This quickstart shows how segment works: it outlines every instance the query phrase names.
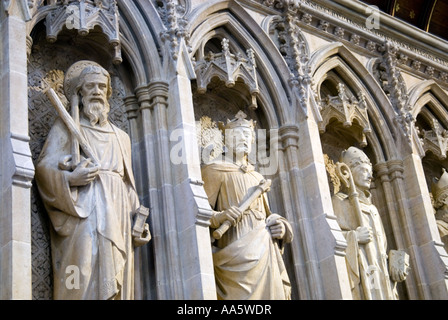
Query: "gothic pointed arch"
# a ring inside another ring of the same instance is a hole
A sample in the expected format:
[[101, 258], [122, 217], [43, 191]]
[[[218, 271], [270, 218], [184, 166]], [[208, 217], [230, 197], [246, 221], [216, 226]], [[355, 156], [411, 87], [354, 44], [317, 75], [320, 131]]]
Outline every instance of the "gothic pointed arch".
[[[393, 113], [388, 115], [387, 110], [391, 108], [390, 101], [378, 83], [363, 64], [341, 43], [334, 43], [315, 52], [311, 57], [309, 66], [314, 80], [315, 90], [320, 101], [322, 120], [321, 138], [322, 150], [326, 159], [327, 170], [329, 174], [327, 178], [331, 193], [335, 194], [338, 190], [338, 180], [332, 176], [333, 168], [343, 150], [351, 146], [356, 146], [363, 149], [374, 165], [373, 194], [374, 201], [382, 214], [382, 221], [387, 234], [392, 235], [387, 238], [389, 248], [402, 246], [402, 235], [396, 231], [400, 228], [401, 223], [397, 218], [398, 214], [393, 206], [384, 205], [384, 199], [391, 201], [395, 196], [388, 191], [389, 185], [384, 183], [384, 177], [397, 167], [392, 169], [393, 163], [389, 160], [396, 157], [397, 150], [395, 146], [394, 133], [386, 128], [393, 128]], [[348, 114], [346, 110], [352, 110]], [[384, 123], [390, 123], [386, 127]], [[388, 161], [391, 165], [385, 165]]]
[[[393, 143], [393, 133], [383, 128], [382, 123], [389, 123], [392, 128], [393, 115], [386, 112], [390, 107], [390, 102], [374, 78], [360, 61], [341, 43], [337, 42], [329, 45], [315, 52], [310, 58], [309, 65], [314, 81], [314, 89], [320, 101], [321, 114], [326, 115], [329, 119], [321, 119], [321, 126], [327, 126], [334, 119], [338, 119], [347, 133], [354, 122], [353, 132], [346, 137], [351, 144], [355, 143], [362, 147], [369, 145], [370, 152], [369, 156], [373, 156], [377, 162], [394, 157], [395, 149]], [[339, 111], [325, 113], [324, 107], [331, 107], [337, 104], [342, 111], [345, 104], [354, 111], [350, 113], [355, 115], [352, 122], [349, 117], [344, 121], [342, 116], [338, 118]], [[321, 128], [321, 132], [325, 132], [326, 128]], [[335, 97], [332, 104], [331, 97]], [[340, 98], [345, 94], [346, 98]]]
[[[207, 50], [212, 47], [214, 42], [217, 50], [221, 50], [221, 40], [226, 37], [230, 38], [229, 47], [235, 53], [243, 53], [248, 49], [252, 49], [254, 53], [259, 91], [257, 99], [266, 118], [268, 128], [276, 128], [290, 121], [290, 108], [288, 79], [284, 75], [289, 76], [290, 72], [282, 56], [273, 54], [278, 51], [275, 45], [254, 19], [240, 5], [233, 1], [221, 1], [205, 5], [188, 16], [191, 37], [192, 49], [196, 59], [200, 59], [207, 54]], [[201, 23], [206, 19], [207, 23]]]
[[[208, 115], [204, 122], [204, 127], [211, 132], [209, 125], [211, 120], [221, 120], [231, 119], [240, 108], [251, 118], [257, 120], [257, 148], [264, 149], [256, 155], [263, 157], [267, 155], [268, 161], [260, 165], [265, 167], [259, 171], [272, 180], [275, 186], [269, 196], [269, 200], [275, 211], [286, 215], [288, 220], [296, 219], [291, 215], [299, 216], [297, 207], [291, 203], [289, 185], [278, 177], [288, 175], [284, 156], [272, 156], [274, 150], [280, 154], [291, 145], [295, 145], [298, 141], [296, 115], [296, 110], [292, 105], [292, 90], [289, 83], [291, 71], [287, 63], [268, 33], [241, 5], [234, 1], [205, 2], [204, 5], [188, 15], [192, 55], [196, 63], [196, 83], [192, 81], [193, 95], [196, 115]], [[303, 269], [288, 263], [289, 275], [294, 283], [301, 282], [299, 286], [294, 286], [294, 296], [307, 285], [303, 281], [311, 281], [300, 275]], [[300, 256], [303, 249], [299, 237], [290, 252], [285, 253], [286, 259], [294, 260], [291, 256]], [[209, 69], [214, 75], [205, 87], [200, 84], [202, 73], [206, 76]], [[256, 82], [256, 108], [251, 108], [251, 85]], [[234, 83], [226, 81], [224, 75], [241, 74]], [[242, 66], [237, 70], [223, 66], [224, 61], [230, 61], [233, 66]], [[254, 66], [256, 73], [246, 76], [245, 72]], [[195, 85], [204, 93], [195, 91]], [[228, 60], [219, 60], [224, 56]], [[200, 121], [205, 119], [195, 118]]]
[[448, 94], [433, 80], [427, 80], [415, 85], [410, 89], [407, 104], [411, 110], [413, 116], [416, 120], [416, 125], [419, 136], [419, 149], [428, 188], [430, 191], [433, 182], [441, 176], [444, 169], [448, 169], [448, 162], [447, 158], [448, 148]]
[[[144, 151], [137, 147], [141, 139], [140, 135], [142, 123], [138, 98], [136, 94], [138, 88], [147, 86], [149, 82], [160, 79], [162, 72], [161, 60], [158, 53], [158, 40], [153, 38], [153, 28], [160, 30], [160, 18], [154, 19], [157, 10], [151, 6], [140, 7], [140, 1], [119, 1], [113, 9], [111, 2], [103, 2], [104, 7], [95, 7], [93, 2], [88, 4], [91, 10], [116, 10], [120, 17], [116, 29], [107, 31], [109, 20], [103, 20], [103, 24], [96, 25], [83, 33], [64, 25], [64, 11], [71, 5], [76, 6], [78, 2], [57, 2], [51, 3], [42, 1], [33, 8], [33, 15], [27, 24], [28, 66], [28, 112], [30, 143], [33, 160], [37, 159], [48, 132], [56, 116], [56, 112], [42, 91], [42, 83], [45, 82], [62, 92], [62, 83], [65, 71], [76, 61], [86, 59], [96, 61], [105, 67], [111, 73], [113, 92], [109, 116], [111, 121], [130, 135], [133, 143], [133, 161], [136, 167], [143, 167], [146, 160]], [[36, 190], [32, 189], [32, 232], [33, 249], [32, 253], [33, 299], [51, 299], [52, 293], [49, 229], [48, 219]], [[152, 259], [142, 263], [141, 275], [146, 283], [151, 276], [147, 270]], [[135, 179], [143, 199], [144, 182], [148, 180], [144, 173]], [[56, 17], [60, 14], [60, 21], [49, 17], [52, 13]], [[58, 24], [58, 28], [51, 29], [51, 23]], [[147, 295], [142, 288], [141, 295]]]

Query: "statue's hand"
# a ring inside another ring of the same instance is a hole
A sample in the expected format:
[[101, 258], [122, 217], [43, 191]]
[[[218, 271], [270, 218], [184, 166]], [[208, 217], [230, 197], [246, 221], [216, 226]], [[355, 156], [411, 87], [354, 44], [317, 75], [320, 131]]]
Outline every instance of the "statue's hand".
[[371, 228], [369, 227], [358, 227], [356, 230], [357, 240], [358, 238], [358, 243], [363, 244], [365, 244], [369, 242], [373, 239], [373, 233]]
[[408, 274], [408, 271], [406, 270], [401, 269], [393, 267], [392, 266], [390, 273], [390, 274], [392, 281], [397, 282], [401, 282], [405, 280]]
[[278, 220], [274, 220], [274, 223], [268, 225], [271, 235], [273, 239], [281, 239], [285, 236], [286, 232], [286, 228], [284, 224], [280, 221]]
[[229, 221], [233, 226], [237, 224], [240, 220], [242, 216], [242, 213], [237, 206], [233, 206], [221, 212], [217, 212], [213, 215], [211, 223], [212, 223], [212, 227], [218, 227], [225, 221]]
[[88, 158], [81, 161], [72, 172], [67, 172], [68, 182], [71, 187], [80, 186], [84, 186], [88, 184], [94, 180], [99, 173], [99, 166], [89, 165], [92, 159]]
[[401, 282], [405, 280], [408, 274], [409, 270], [409, 255], [405, 251], [401, 250], [390, 250], [389, 255], [389, 273], [392, 281], [397, 282]]
[[144, 227], [144, 231], [142, 232], [141, 236], [137, 237], [133, 237], [133, 241], [134, 247], [138, 247], [142, 246], [146, 244], [150, 241], [152, 237], [150, 232], [148, 223], [145, 223]]

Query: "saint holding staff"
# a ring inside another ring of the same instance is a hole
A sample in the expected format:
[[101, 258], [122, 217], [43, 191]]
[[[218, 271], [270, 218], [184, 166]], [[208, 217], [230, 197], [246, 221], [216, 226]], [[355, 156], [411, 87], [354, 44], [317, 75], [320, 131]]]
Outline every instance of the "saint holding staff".
[[351, 147], [341, 153], [340, 161], [336, 165], [338, 174], [342, 182], [343, 189], [332, 197], [333, 208], [339, 225], [347, 241], [346, 260], [352, 295], [354, 300], [394, 300], [399, 298], [396, 288], [396, 283], [404, 281], [407, 276], [409, 264], [409, 256], [402, 250], [390, 250], [387, 255], [387, 240], [385, 231], [377, 208], [372, 202], [370, 191], [372, 179], [372, 166], [370, 160], [363, 151], [355, 147]]
[[[110, 75], [103, 67], [91, 61], [79, 61], [70, 67], [66, 74], [64, 88], [67, 98], [71, 102], [72, 116], [67, 113], [52, 89], [46, 92], [60, 114], [50, 131], [36, 166], [36, 180], [40, 194], [53, 226], [51, 230], [51, 243], [54, 279], [54, 299], [124, 299], [134, 299], [134, 248], [150, 241], [149, 227], [145, 222], [149, 210], [140, 204], [135, 186], [131, 160], [131, 146], [129, 136], [108, 121], [109, 101], [111, 94]], [[77, 270], [76, 279], [77, 286], [69, 286], [67, 282], [68, 270]]]

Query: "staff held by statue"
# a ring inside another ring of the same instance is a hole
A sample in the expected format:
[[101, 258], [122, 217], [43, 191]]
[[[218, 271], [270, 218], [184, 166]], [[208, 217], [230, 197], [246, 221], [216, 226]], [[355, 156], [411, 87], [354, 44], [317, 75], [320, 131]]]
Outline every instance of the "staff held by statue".
[[[360, 205], [359, 196], [352, 173], [350, 167], [346, 164], [342, 162], [336, 162], [336, 168], [337, 172], [342, 181], [349, 190], [349, 198], [352, 205], [355, 211], [359, 226], [365, 228], [370, 228], [370, 226], [365, 224], [362, 211]], [[366, 243], [365, 242], [364, 246], [368, 262], [369, 269], [367, 271], [369, 277], [373, 276], [376, 280], [376, 273], [379, 272], [376, 266], [377, 259], [374, 254], [371, 241], [370, 241]], [[370, 300], [372, 295], [370, 291], [366, 290], [365, 294]], [[377, 290], [381, 300], [382, 294], [381, 290]]]

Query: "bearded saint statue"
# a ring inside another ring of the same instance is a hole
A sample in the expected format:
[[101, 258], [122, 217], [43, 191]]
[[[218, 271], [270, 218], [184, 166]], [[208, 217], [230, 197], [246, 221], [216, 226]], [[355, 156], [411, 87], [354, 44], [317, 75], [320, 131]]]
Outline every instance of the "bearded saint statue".
[[134, 248], [148, 242], [151, 236], [146, 222], [144, 232], [138, 236], [133, 235], [134, 218], [145, 208], [140, 205], [134, 181], [131, 159], [131, 143], [128, 135], [108, 121], [109, 101], [112, 92], [110, 74], [95, 62], [82, 60], [70, 67], [65, 76], [64, 87], [67, 98], [72, 102], [71, 108], [79, 109], [79, 123], [76, 123], [81, 136], [89, 143], [91, 154], [89, 158], [78, 145], [61, 117], [57, 118], [49, 133], [36, 166], [36, 180], [40, 194], [51, 221], [51, 250], [54, 279], [54, 299], [87, 300], [108, 299], [134, 299]]

